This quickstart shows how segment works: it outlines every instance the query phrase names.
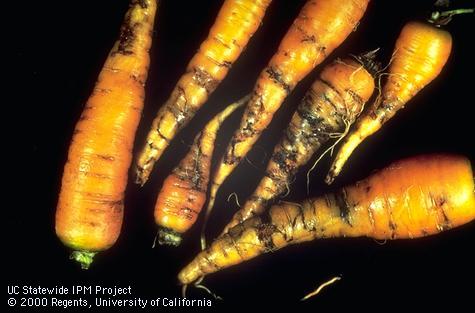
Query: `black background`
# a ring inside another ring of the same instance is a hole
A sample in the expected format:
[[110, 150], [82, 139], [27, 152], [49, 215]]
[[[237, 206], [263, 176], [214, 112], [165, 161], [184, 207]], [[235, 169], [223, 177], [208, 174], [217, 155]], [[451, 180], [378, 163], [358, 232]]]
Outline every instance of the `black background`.
[[[163, 180], [186, 152], [194, 136], [212, 115], [251, 90], [260, 71], [272, 55], [304, 1], [274, 1], [269, 8], [262, 25], [228, 75], [193, 121], [176, 139], [158, 163], [150, 181], [141, 189], [131, 183], [127, 188], [125, 217], [121, 236], [113, 247], [97, 256], [90, 270], [84, 272], [68, 258], [68, 249], [61, 244], [54, 234], [54, 214], [63, 166], [74, 125], [91, 90], [103, 63], [118, 34], [120, 23], [129, 4], [126, 0], [83, 1], [73, 2], [41, 2], [23, 3], [21, 22], [12, 28], [16, 40], [13, 45], [19, 91], [15, 92], [15, 107], [20, 108], [17, 131], [7, 134], [23, 147], [16, 157], [26, 157], [10, 179], [15, 189], [22, 191], [12, 206], [3, 206], [7, 212], [6, 253], [7, 284], [54, 285], [92, 284], [133, 286], [134, 296], [145, 298], [180, 296], [176, 274], [199, 250], [200, 218], [179, 248], [151, 247], [155, 232], [152, 210], [156, 195]], [[205, 284], [225, 299], [213, 305], [224, 307], [250, 305], [251, 301], [270, 307], [287, 303], [298, 303], [298, 299], [325, 280], [336, 275], [343, 275], [342, 280], [301, 306], [308, 307], [338, 309], [344, 307], [359, 308], [371, 311], [399, 306], [410, 308], [414, 306], [438, 307], [443, 304], [458, 305], [473, 303], [474, 258], [472, 254], [475, 227], [473, 223], [430, 238], [380, 243], [365, 238], [324, 240], [287, 248], [207, 277]], [[312, 175], [311, 194], [315, 196], [347, 183], [353, 182], [397, 159], [421, 153], [450, 152], [465, 154], [475, 163], [473, 136], [473, 77], [475, 49], [473, 43], [474, 18], [470, 15], [455, 18], [447, 28], [452, 33], [454, 41], [453, 52], [442, 74], [427, 87], [375, 135], [367, 139], [354, 153], [341, 176], [331, 188], [321, 182], [329, 165], [329, 157], [325, 158]], [[264, 169], [268, 155], [298, 102], [324, 65], [336, 57], [381, 47], [380, 60], [387, 64], [397, 35], [404, 23], [412, 19], [426, 16], [433, 1], [377, 1], [371, 3], [357, 30], [322, 64], [300, 83], [284, 104], [249, 156], [249, 162], [244, 161], [221, 189], [207, 234], [215, 236], [235, 211], [236, 203], [225, 201], [230, 192], [236, 192], [242, 202], [251, 193]], [[162, 0], [156, 20], [144, 114], [137, 134], [136, 149], [141, 145], [155, 112], [166, 99], [190, 59], [207, 34], [222, 1], [184, 1]], [[305, 190], [305, 167], [300, 173], [285, 201], [298, 201], [307, 197]], [[221, 130], [216, 153], [222, 153], [233, 130], [240, 120], [236, 113]], [[208, 295], [199, 290], [189, 290], [189, 298], [201, 298]], [[473, 6], [473, 1], [453, 1], [456, 7]]]

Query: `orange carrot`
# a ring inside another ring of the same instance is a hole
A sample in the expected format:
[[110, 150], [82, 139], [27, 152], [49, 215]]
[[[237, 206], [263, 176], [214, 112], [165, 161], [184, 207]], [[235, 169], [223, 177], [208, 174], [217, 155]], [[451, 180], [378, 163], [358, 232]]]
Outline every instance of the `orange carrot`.
[[157, 4], [157, 0], [133, 0], [123, 22], [119, 39], [111, 50], [92, 93], [75, 128], [64, 171], [56, 214], [56, 233], [63, 243], [74, 250], [71, 257], [80, 263], [83, 268], [88, 268], [95, 254], [112, 246], [119, 236], [123, 217], [123, 201], [128, 172], [131, 162], [134, 137], [141, 115], [144, 97], [144, 89], [149, 63], [149, 51], [152, 40], [151, 36]]
[[445, 155], [430, 155], [411, 158], [397, 162], [357, 183], [321, 197], [307, 200], [300, 204], [285, 202], [273, 206], [266, 217], [254, 217], [236, 226], [220, 237], [207, 249], [199, 253], [177, 276], [182, 284], [189, 284], [203, 276], [256, 257], [264, 253], [277, 250], [286, 246], [322, 238], [339, 237], [359, 237], [364, 236], [377, 239], [402, 239], [417, 238], [438, 233], [467, 223], [475, 219], [475, 198], [473, 174], [469, 160], [461, 156]]
[[329, 185], [341, 171], [344, 165], [352, 153], [363, 140], [375, 133], [421, 90], [439, 75], [447, 61], [452, 47], [452, 38], [449, 32], [439, 28], [440, 24], [448, 22], [447, 17], [456, 14], [471, 12], [474, 10], [462, 10], [464, 9], [435, 14], [429, 22], [409, 22], [403, 28], [396, 42], [389, 70], [388, 77], [381, 94], [370, 109], [361, 116], [357, 121], [354, 128], [345, 139], [336, 155], [330, 170], [325, 180]]
[[246, 46], [249, 40], [260, 25], [266, 10], [272, 0], [226, 0], [223, 5], [206, 39], [201, 45], [199, 50], [191, 60], [187, 67], [185, 74], [180, 78], [166, 103], [160, 108], [147, 136], [145, 144], [136, 161], [136, 183], [142, 185], [147, 181], [154, 165], [174, 137], [192, 118], [227, 74], [231, 66], [237, 59]]
[[206, 200], [206, 194], [208, 186], [211, 162], [213, 151], [218, 130], [226, 118], [247, 101], [249, 97], [244, 98], [230, 105], [212, 119], [196, 137], [190, 150], [186, 156], [165, 180], [162, 188], [157, 198], [155, 209], [155, 219], [156, 223], [159, 227], [158, 234], [158, 243], [177, 246], [181, 243], [181, 235], [193, 226]]
[[[314, 153], [331, 138], [341, 138], [362, 110], [364, 104], [371, 96], [374, 90], [374, 81], [372, 76], [365, 68], [360, 57], [358, 60], [349, 59], [337, 60], [323, 69], [319, 78], [313, 84], [296, 110], [282, 138], [275, 148], [264, 175], [255, 191], [227, 225], [224, 231], [253, 216], [261, 214], [274, 199], [289, 189], [289, 184], [299, 168], [307, 163]], [[369, 64], [376, 64], [371, 59]]]
[[369, 0], [308, 0], [280, 44], [278, 49], [258, 78], [251, 98], [246, 108], [239, 128], [235, 133], [213, 176], [209, 203], [206, 213], [202, 236], [202, 246], [205, 246], [204, 230], [209, 215], [213, 206], [218, 189], [251, 148], [262, 132], [269, 124], [274, 114], [287, 96], [302, 79], [328, 56], [334, 49], [340, 45], [355, 28], [364, 14]]

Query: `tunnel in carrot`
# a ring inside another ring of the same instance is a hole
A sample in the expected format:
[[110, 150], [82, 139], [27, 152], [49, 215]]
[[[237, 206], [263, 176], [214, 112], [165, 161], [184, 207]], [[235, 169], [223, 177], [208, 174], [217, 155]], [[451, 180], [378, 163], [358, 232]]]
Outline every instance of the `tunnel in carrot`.
[[[8, 306], [33, 312], [42, 308], [50, 312], [63, 311], [65, 307], [78, 312], [165, 310], [179, 306], [191, 311], [199, 307], [230, 308], [255, 304], [260, 306], [277, 307], [282, 304], [299, 304], [314, 310], [354, 308], [357, 303], [375, 311], [378, 302], [409, 308], [410, 305], [423, 306], [425, 309], [438, 307], [438, 299], [461, 307], [471, 304], [473, 289], [463, 286], [467, 281], [469, 286], [475, 277], [473, 241], [475, 237], [475, 221], [448, 229], [438, 221], [434, 229], [419, 229], [414, 239], [407, 232], [395, 239], [349, 238], [321, 238], [283, 249], [272, 249], [266, 236], [277, 229], [266, 212], [259, 218], [259, 241], [266, 245], [265, 253], [240, 264], [211, 272], [200, 283], [187, 286], [184, 300], [178, 274], [201, 252], [200, 238], [207, 202], [200, 197], [192, 221], [183, 213], [179, 222], [187, 225], [173, 229], [179, 218], [162, 214], [158, 226], [153, 212], [164, 182], [175, 171], [177, 182], [183, 176], [211, 180], [233, 135], [240, 125], [245, 105], [234, 110], [219, 126], [215, 141], [191, 146], [202, 139], [199, 135], [210, 120], [238, 99], [255, 96], [256, 83], [306, 1], [270, 1], [259, 27], [251, 27], [255, 32], [214, 91], [199, 99], [207, 99], [159, 157], [143, 186], [135, 184], [135, 164], [157, 112], [167, 100], [208, 34], [224, 1], [205, 0], [203, 1], [158, 0], [142, 114], [133, 143], [128, 140], [124, 147], [134, 146], [124, 195], [122, 227], [107, 223], [101, 226], [119, 237], [94, 256], [94, 262], [85, 270], [70, 258], [71, 249], [63, 244], [55, 234], [55, 213], [73, 133], [115, 41], [125, 42], [134, 36], [124, 28], [120, 29], [130, 2], [139, 7], [148, 1], [88, 0], [64, 3], [61, 8], [42, 2], [34, 3], [13, 31], [17, 41], [12, 46], [19, 65], [17, 82], [21, 89], [9, 103], [16, 103], [18, 124], [9, 136], [21, 145], [22, 152], [11, 154], [28, 160], [13, 162], [16, 182], [12, 184], [20, 193], [13, 205], [4, 205], [7, 211], [6, 264]], [[361, 199], [356, 195], [342, 196], [341, 187], [351, 186], [394, 162], [423, 154], [437, 153], [465, 156], [475, 166], [475, 147], [473, 143], [473, 118], [471, 112], [475, 50], [469, 30], [475, 29], [474, 13], [454, 16], [448, 24], [439, 27], [452, 35], [451, 53], [439, 74], [378, 130], [356, 147], [331, 186], [324, 182], [338, 148], [330, 149], [341, 133], [327, 134], [319, 150], [287, 180], [275, 202], [296, 210], [306, 200], [332, 195], [328, 202], [341, 209], [337, 218], [343, 220], [357, 205], [346, 200]], [[374, 62], [380, 62], [379, 72], [374, 72], [375, 94], [364, 105], [367, 110], [374, 103], [388, 78], [387, 72], [394, 53], [396, 41], [404, 26], [412, 20], [422, 22], [434, 11], [434, 0], [404, 2], [370, 0], [365, 13], [351, 34], [291, 90], [248, 154], [239, 163], [217, 192], [214, 207], [205, 228], [207, 244], [210, 245], [259, 186], [275, 147], [289, 133], [283, 134], [294, 114], [305, 123], [304, 113], [294, 113], [325, 67], [378, 48]], [[180, 196], [191, 204], [195, 193], [210, 193], [201, 182], [180, 183]], [[211, 164], [199, 169], [208, 173], [188, 174], [203, 164], [190, 156], [186, 167], [179, 168], [185, 155], [211, 152]], [[400, 192], [383, 174], [370, 184], [374, 189]], [[161, 245], [158, 229], [179, 237], [179, 246]], [[473, 6], [468, 0], [453, 1], [449, 7], [439, 7], [440, 11]], [[272, 71], [269, 79], [284, 86], [283, 74]], [[302, 302], [299, 300], [333, 278], [318, 294]], [[249, 228], [235, 229], [229, 238], [243, 238]], [[329, 86], [324, 94], [337, 97], [340, 89]], [[452, 181], [442, 174], [430, 173], [427, 176], [442, 181]], [[433, 195], [425, 197], [440, 207], [446, 204]], [[443, 218], [440, 212], [424, 212], [433, 218]], [[195, 210], [195, 206], [177, 207], [177, 211]], [[342, 130], [353, 125], [336, 125], [333, 129]], [[311, 44], [318, 36], [299, 44]], [[337, 80], [323, 79], [322, 85]], [[285, 161], [273, 159], [279, 167]], [[382, 193], [380, 202], [390, 197]], [[79, 213], [70, 217], [81, 220]]]

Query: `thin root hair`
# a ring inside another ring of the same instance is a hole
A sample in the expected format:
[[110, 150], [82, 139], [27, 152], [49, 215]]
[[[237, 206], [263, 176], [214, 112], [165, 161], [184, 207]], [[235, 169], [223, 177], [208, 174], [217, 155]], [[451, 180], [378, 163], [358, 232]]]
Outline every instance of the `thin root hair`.
[[333, 151], [336, 145], [338, 145], [341, 140], [343, 140], [348, 133], [351, 125], [350, 122], [345, 119], [344, 121], [345, 125], [345, 129], [343, 133], [340, 134], [340, 136], [336, 136], [333, 138], [338, 138], [337, 140], [320, 155], [309, 170], [307, 171], [306, 176], [307, 195], [309, 194], [310, 184], [310, 175], [320, 161], [326, 154], [330, 152], [330, 155], [333, 155]]
[[326, 287], [330, 285], [335, 283], [337, 281], [341, 280], [341, 276], [336, 276], [318, 286], [315, 290], [311, 292], [302, 298], [300, 301], [305, 301], [312, 297], [317, 295], [318, 294]]
[[241, 207], [238, 196], [236, 192], [232, 192], [234, 193], [229, 194], [227, 198], [227, 202], [230, 202], [231, 197], [234, 197], [235, 198], [235, 202], [239, 208], [240, 207]]

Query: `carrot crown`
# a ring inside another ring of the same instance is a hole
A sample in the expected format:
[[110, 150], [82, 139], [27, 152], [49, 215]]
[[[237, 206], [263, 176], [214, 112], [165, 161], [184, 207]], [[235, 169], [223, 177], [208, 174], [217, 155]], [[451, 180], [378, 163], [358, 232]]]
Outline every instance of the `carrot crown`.
[[92, 262], [94, 257], [97, 253], [96, 252], [78, 251], [73, 251], [70, 256], [70, 259], [74, 260], [80, 263], [82, 269], [88, 269]]
[[463, 14], [467, 14], [474, 13], [474, 8], [470, 8], [466, 9], [459, 9], [444, 11], [434, 11], [432, 12], [430, 17], [428, 20], [429, 23], [433, 24], [437, 27], [441, 26], [446, 25], [452, 20], [453, 16]]
[[356, 55], [350, 55], [359, 63], [373, 76], [380, 72], [382, 66], [381, 62], [378, 61], [376, 57], [378, 52], [380, 48], [376, 48], [376, 49], [369, 51]]

